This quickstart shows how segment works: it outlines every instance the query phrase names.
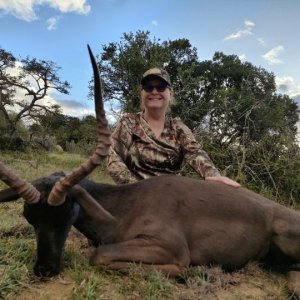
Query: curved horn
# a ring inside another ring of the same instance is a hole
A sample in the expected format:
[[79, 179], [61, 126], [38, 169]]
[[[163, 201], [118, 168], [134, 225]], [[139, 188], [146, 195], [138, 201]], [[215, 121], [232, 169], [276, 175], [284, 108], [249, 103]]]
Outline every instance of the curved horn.
[[40, 192], [32, 185], [28, 182], [24, 180], [19, 176], [8, 169], [6, 168], [4, 164], [0, 162], [0, 179], [4, 182], [9, 186], [17, 191], [17, 192], [26, 202], [30, 204], [37, 203], [39, 200], [40, 196]]
[[98, 132], [98, 144], [96, 149], [91, 157], [76, 170], [70, 174], [64, 177], [59, 181], [55, 185], [52, 190], [48, 198], [48, 203], [55, 206], [60, 205], [65, 201], [65, 197], [68, 190], [78, 183], [89, 174], [105, 159], [108, 154], [110, 145], [110, 132], [108, 129], [108, 123], [105, 116], [100, 78], [100, 74], [98, 69], [97, 64], [89, 45], [88, 44], [88, 49], [93, 69], [94, 77], [94, 91], [95, 105], [96, 117]]

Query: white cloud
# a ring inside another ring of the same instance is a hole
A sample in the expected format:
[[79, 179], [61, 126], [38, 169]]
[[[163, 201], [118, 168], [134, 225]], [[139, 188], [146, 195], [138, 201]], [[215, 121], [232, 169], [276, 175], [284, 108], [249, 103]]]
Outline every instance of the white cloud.
[[47, 29], [50, 31], [55, 30], [57, 27], [57, 18], [53, 17], [51, 19], [50, 17], [47, 21]]
[[292, 76], [280, 77], [276, 76], [278, 77], [275, 78], [276, 84], [281, 85], [293, 85], [294, 83], [294, 78]]
[[260, 45], [265, 46], [266, 46], [266, 44], [263, 38], [258, 38], [257, 40]]
[[224, 38], [223, 41], [236, 40], [248, 35], [253, 35], [252, 29], [255, 25], [255, 23], [254, 22], [249, 20], [245, 20], [244, 25], [245, 23], [245, 28], [237, 31], [237, 32], [231, 34]]
[[86, 0], [0, 0], [0, 10], [2, 10], [6, 13], [11, 14], [17, 18], [29, 22], [34, 20], [38, 18], [34, 9], [38, 6], [44, 5], [48, 5], [53, 8], [58, 10], [63, 13], [74, 12], [80, 14], [88, 14], [91, 8], [86, 2]]
[[63, 114], [75, 117], [81, 118], [88, 115], [95, 115], [95, 111], [91, 109], [83, 108], [79, 109], [77, 108], [73, 108], [61, 106], [63, 113]]
[[20, 73], [20, 68], [22, 67], [22, 63], [20, 61], [16, 61], [15, 63], [15, 67], [11, 68], [8, 68], [6, 72], [10, 75], [15, 76], [19, 75]]
[[300, 85], [295, 86], [295, 81], [293, 77], [289, 76], [285, 76], [287, 77], [276, 77], [275, 80], [277, 88], [279, 91], [290, 96], [292, 98], [300, 105]]
[[278, 64], [282, 62], [278, 57], [279, 53], [282, 53], [280, 52], [284, 51], [284, 47], [281, 45], [278, 46], [272, 49], [263, 55], [262, 56], [267, 62], [268, 64], [272, 65], [274, 64]]
[[154, 26], [158, 26], [158, 22], [155, 20], [154, 20], [150, 23]]
[[277, 88], [281, 91], [285, 93], [291, 90], [294, 84], [294, 78], [290, 76], [282, 77], [280, 77], [276, 76], [275, 80]]
[[245, 20], [244, 25], [245, 23], [246, 27], [254, 27], [255, 25], [255, 23], [253, 21], [249, 20]]
[[235, 32], [224, 38], [224, 41], [234, 40], [242, 38], [242, 37], [247, 35], [251, 35], [254, 33], [252, 33], [250, 28], [246, 28], [246, 29]]
[[239, 58], [242, 62], [246, 61], [246, 54], [243, 54], [239, 55]]
[[[91, 8], [90, 5], [86, 4], [86, 0], [44, 0], [45, 1], [43, 2], [49, 3], [50, 6], [55, 8], [64, 13], [73, 12], [81, 14], [87, 14], [89, 13]], [[43, 0], [35, 0], [38, 1], [43, 1]]]
[[294, 98], [300, 98], [300, 86], [297, 86], [293, 88], [290, 92], [290, 96]]
[[32, 21], [36, 19], [38, 19], [37, 18], [33, 9], [33, 5], [32, 1], [25, 1], [27, 2], [21, 0], [17, 1], [13, 0], [12, 1], [8, 0], [0, 0], [0, 9], [9, 14], [11, 14], [17, 18], [21, 19], [25, 21]]

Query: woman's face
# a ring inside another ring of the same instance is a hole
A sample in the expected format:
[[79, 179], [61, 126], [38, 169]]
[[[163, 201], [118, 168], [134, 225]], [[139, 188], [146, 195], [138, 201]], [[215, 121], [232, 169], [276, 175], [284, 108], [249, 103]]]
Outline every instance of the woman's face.
[[158, 78], [152, 78], [148, 80], [142, 85], [141, 95], [141, 99], [142, 105], [143, 106], [145, 110], [161, 109], [165, 112], [168, 108], [170, 102], [171, 96], [171, 91], [167, 84], [162, 80]]

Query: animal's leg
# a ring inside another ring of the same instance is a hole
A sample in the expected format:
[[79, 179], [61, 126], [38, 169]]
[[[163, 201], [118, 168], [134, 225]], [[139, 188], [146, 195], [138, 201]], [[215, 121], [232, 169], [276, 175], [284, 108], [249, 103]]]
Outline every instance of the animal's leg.
[[[280, 250], [284, 255], [288, 257], [291, 263], [300, 263], [300, 218], [299, 213], [285, 208], [281, 208], [276, 212], [274, 224], [274, 232], [275, 234], [273, 239], [274, 243]], [[291, 291], [300, 299], [300, 271], [290, 271], [288, 274], [288, 286]]]
[[91, 263], [95, 265], [104, 265], [109, 268], [121, 270], [127, 269], [130, 265], [127, 263], [133, 262], [142, 263], [147, 265], [151, 265], [156, 269], [171, 276], [176, 276], [180, 274], [185, 266], [189, 266], [190, 260], [187, 249], [183, 246], [178, 245], [175, 249], [167, 245], [158, 245], [155, 241], [144, 238], [138, 238], [136, 239], [130, 240], [119, 243], [99, 246], [95, 251], [91, 258]]
[[288, 273], [288, 287], [294, 294], [296, 296], [300, 297], [300, 272], [298, 271], [292, 271]]
[[[185, 267], [183, 267], [173, 264], [166, 264], [162, 265], [158, 264], [146, 264], [144, 263], [141, 265], [143, 269], [155, 269], [155, 270], [160, 272], [163, 274], [173, 278], [178, 277], [184, 273]], [[109, 262], [111, 263], [106, 263], [101, 265], [110, 270], [117, 270], [122, 272], [123, 273], [127, 274], [129, 270], [129, 269], [132, 265], [132, 263], [126, 262]]]
[[300, 218], [299, 214], [293, 211], [289, 210], [285, 210], [274, 220], [274, 230], [275, 234], [273, 240], [275, 245], [286, 255], [291, 259], [296, 262], [300, 262]]

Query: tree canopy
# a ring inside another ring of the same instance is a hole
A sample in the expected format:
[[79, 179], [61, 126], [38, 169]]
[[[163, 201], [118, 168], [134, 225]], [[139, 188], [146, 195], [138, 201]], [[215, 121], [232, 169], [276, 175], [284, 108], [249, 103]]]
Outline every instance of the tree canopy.
[[136, 34], [125, 32], [119, 43], [111, 43], [103, 46], [103, 51], [100, 57], [100, 63], [101, 75], [104, 82], [105, 92], [105, 99], [112, 100], [120, 105], [122, 111], [127, 112], [135, 112], [140, 110], [140, 102], [139, 98], [141, 77], [143, 72], [154, 66], [167, 69], [174, 83], [178, 75], [179, 67], [184, 68], [188, 68], [193, 65], [193, 62], [197, 62], [197, 50], [191, 46], [190, 42], [186, 39], [180, 39], [173, 41], [167, 41], [161, 42], [155, 38], [151, 41], [149, 32], [138, 31]]
[[66, 95], [70, 88], [69, 82], [60, 80], [58, 73], [59, 67], [52, 61], [39, 60], [35, 58], [31, 58], [27, 57], [18, 61], [10, 52], [0, 48], [0, 109], [1, 117], [5, 119], [5, 128], [1, 128], [2, 135], [12, 136], [16, 131], [18, 122], [27, 119], [34, 120], [39, 116], [47, 112], [52, 113], [56, 113], [60, 111], [59, 105], [50, 105], [42, 101], [46, 99], [50, 92], [55, 90]]

